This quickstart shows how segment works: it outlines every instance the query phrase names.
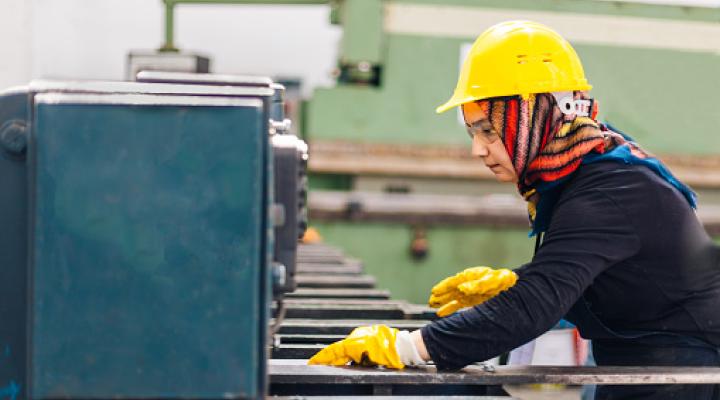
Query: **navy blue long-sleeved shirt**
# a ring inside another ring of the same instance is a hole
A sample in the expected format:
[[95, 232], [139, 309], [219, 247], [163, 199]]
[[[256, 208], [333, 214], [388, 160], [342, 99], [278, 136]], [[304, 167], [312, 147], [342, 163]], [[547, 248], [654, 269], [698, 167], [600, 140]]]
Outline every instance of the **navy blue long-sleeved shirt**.
[[[646, 167], [609, 162], [582, 165], [564, 188], [556, 205], [542, 245], [531, 262], [517, 269], [519, 278], [515, 286], [483, 304], [429, 324], [421, 330], [429, 355], [440, 369], [457, 369], [473, 362], [489, 359], [530, 341], [546, 331], [563, 318], [577, 301], [584, 301], [603, 324], [615, 332], [670, 332], [696, 337], [720, 347], [720, 252], [710, 239], [686, 200], [677, 190]], [[605, 334], [567, 316], [569, 320], [576, 323], [582, 335], [588, 339], [602, 339]]]

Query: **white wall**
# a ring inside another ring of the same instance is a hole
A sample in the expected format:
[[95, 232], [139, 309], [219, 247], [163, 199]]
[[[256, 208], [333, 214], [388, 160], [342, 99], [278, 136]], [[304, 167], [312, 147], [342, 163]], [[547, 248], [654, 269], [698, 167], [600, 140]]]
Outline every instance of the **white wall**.
[[25, 83], [32, 75], [31, 41], [32, 23], [31, 2], [24, 0], [0, 0], [0, 89]]
[[[126, 56], [130, 50], [150, 50], [158, 48], [163, 42], [164, 20], [162, 2], [158, 0], [0, 0], [0, 23], [10, 19], [12, 24], [0, 26], [0, 33], [5, 33], [0, 40], [0, 88], [25, 82], [31, 78], [104, 79], [120, 80], [125, 77]], [[213, 72], [295, 76], [304, 80], [306, 94], [314, 85], [332, 85], [331, 73], [334, 67], [341, 30], [329, 24], [329, 6], [246, 6], [180, 5], [176, 11], [176, 45], [186, 51], [197, 51], [211, 56]], [[23, 16], [30, 21], [21, 28], [17, 16]], [[8, 32], [18, 39], [9, 40]], [[23, 54], [16, 59], [11, 54]], [[22, 34], [14, 33], [17, 27]]]
[[[164, 20], [161, 0], [0, 0], [0, 89], [24, 83], [33, 78], [124, 79], [126, 56], [130, 50], [150, 50], [159, 47], [163, 41]], [[316, 86], [332, 84], [331, 72], [335, 66], [337, 48], [341, 33], [340, 27], [329, 25], [329, 8], [325, 6], [250, 6], [180, 5], [176, 12], [176, 43], [182, 50], [203, 52], [211, 57], [213, 72], [296, 76], [304, 80], [306, 95]], [[633, 0], [643, 2], [719, 6], [720, 0]]]

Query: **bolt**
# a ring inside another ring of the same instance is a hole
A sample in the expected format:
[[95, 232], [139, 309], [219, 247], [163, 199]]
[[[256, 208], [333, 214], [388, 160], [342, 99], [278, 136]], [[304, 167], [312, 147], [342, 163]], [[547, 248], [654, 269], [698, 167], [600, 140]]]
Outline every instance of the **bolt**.
[[27, 145], [27, 130], [25, 124], [20, 121], [15, 120], [13, 121], [9, 121], [0, 128], [0, 142], [7, 151], [13, 154], [22, 154], [25, 152]]

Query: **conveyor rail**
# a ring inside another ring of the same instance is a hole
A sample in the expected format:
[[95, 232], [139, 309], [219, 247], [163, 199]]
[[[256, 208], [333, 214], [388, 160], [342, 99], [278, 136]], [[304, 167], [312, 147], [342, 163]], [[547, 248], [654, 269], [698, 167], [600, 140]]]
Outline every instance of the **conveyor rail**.
[[448, 396], [444, 395], [438, 396], [424, 396], [419, 396], [275, 396], [271, 398], [274, 400], [513, 400], [514, 398], [503, 396]]
[[344, 298], [351, 299], [389, 299], [390, 295], [389, 291], [376, 289], [363, 289], [345, 288], [341, 289], [333, 288], [298, 288], [297, 290], [284, 296], [289, 299], [313, 298], [334, 299], [340, 299]]
[[596, 367], [584, 366], [580, 367], [568, 366], [500, 366], [490, 367], [474, 365], [455, 372], [438, 372], [434, 366], [427, 366], [397, 370], [378, 368], [367, 368], [356, 366], [338, 367], [307, 365], [307, 360], [271, 360], [269, 368], [272, 383], [320, 385], [325, 384], [356, 384], [360, 382], [367, 384], [391, 384], [402, 385], [425, 384], [460, 384], [483, 385], [526, 384], [549, 383], [553, 384], [582, 385], [592, 384], [599, 385], [672, 384], [720, 384], [720, 367]]
[[358, 394], [418, 394], [429, 395], [450, 394], [473, 394], [477, 395], [504, 394], [502, 385], [538, 384], [589, 385], [706, 384], [720, 384], [720, 368], [716, 367], [561, 367], [539, 366], [500, 366], [496, 367], [470, 366], [458, 372], [439, 372], [432, 366], [405, 369], [399, 371], [380, 368], [313, 366], [306, 364], [307, 360], [271, 360], [270, 369], [271, 392], [282, 394], [288, 390], [298, 394], [322, 394], [345, 393], [349, 390]]
[[338, 276], [318, 274], [299, 274], [295, 277], [299, 287], [310, 288], [374, 288], [376, 283], [375, 278], [367, 275], [354, 276], [350, 275], [346, 276]]
[[280, 328], [279, 333], [284, 334], [326, 334], [347, 335], [355, 328], [362, 325], [385, 324], [399, 329], [410, 330], [416, 330], [427, 324], [430, 321], [422, 320], [365, 320], [361, 319], [349, 320], [328, 320], [306, 319], [285, 319]]

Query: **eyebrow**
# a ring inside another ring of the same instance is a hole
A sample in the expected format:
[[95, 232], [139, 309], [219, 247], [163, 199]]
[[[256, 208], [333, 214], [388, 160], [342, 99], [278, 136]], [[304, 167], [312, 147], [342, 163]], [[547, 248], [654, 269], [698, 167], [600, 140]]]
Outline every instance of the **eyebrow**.
[[[464, 108], [462, 106], [460, 107], [463, 118], [463, 120], [466, 126], [468, 126], [476, 123], [483, 120], [488, 120], [489, 122], [489, 116], [485, 115], [485, 116], [477, 120], [470, 122], [467, 121], [467, 116], [466, 116]], [[479, 111], [483, 114], [486, 114], [481, 110]]]

